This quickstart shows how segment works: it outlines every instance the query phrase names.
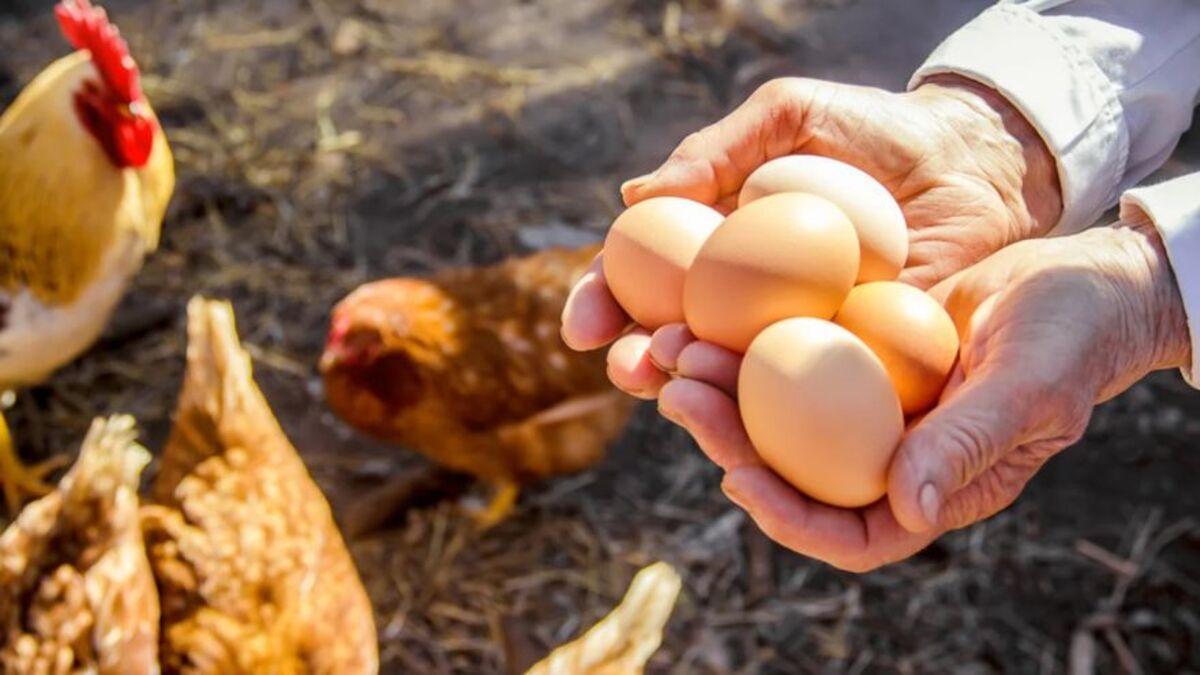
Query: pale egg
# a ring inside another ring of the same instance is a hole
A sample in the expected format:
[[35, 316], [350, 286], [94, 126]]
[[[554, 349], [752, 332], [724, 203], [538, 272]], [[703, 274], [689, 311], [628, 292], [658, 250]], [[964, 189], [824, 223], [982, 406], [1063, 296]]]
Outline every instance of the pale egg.
[[904, 414], [910, 415], [927, 410], [937, 402], [957, 358], [959, 342], [954, 322], [942, 306], [922, 290], [900, 282], [875, 282], [858, 286], [851, 291], [834, 320], [862, 340], [882, 361], [899, 396]]
[[757, 336], [744, 357], [738, 380], [739, 407], [749, 438], [766, 464], [792, 485], [810, 497], [838, 507], [855, 508], [872, 503], [885, 495], [888, 467], [905, 427], [901, 407], [882, 363], [863, 342], [842, 327], [821, 319], [797, 318], [774, 323]]
[[608, 287], [617, 301], [635, 322], [652, 330], [669, 323], [684, 321], [682, 303], [685, 275], [702, 244], [722, 221], [723, 216], [714, 209], [694, 201], [673, 197], [657, 197], [640, 202], [625, 210], [614, 222], [606, 238], [602, 255], [602, 265]]
[[831, 319], [852, 287], [859, 267], [859, 248], [854, 229], [843, 212], [827, 200], [810, 194], [786, 193], [765, 197], [735, 211], [713, 232], [693, 260], [684, 285], [683, 304], [687, 324], [698, 338], [743, 353], [757, 334], [766, 327], [784, 318], [804, 316]]
[[848, 217], [857, 231], [861, 252], [857, 283], [896, 279], [905, 264], [908, 252], [908, 239], [905, 219], [896, 201], [886, 188], [867, 173], [849, 164], [817, 155], [795, 155], [776, 159], [763, 164], [747, 178], [739, 195], [739, 208], [765, 196], [785, 192], [805, 192], [818, 195], [837, 205]]

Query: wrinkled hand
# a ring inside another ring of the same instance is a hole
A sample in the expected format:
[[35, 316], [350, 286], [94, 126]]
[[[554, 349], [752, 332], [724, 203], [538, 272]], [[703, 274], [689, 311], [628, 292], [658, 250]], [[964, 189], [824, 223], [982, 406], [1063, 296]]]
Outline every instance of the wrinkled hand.
[[1046, 460], [1081, 437], [1095, 404], [1112, 397], [1154, 369], [1183, 366], [1191, 360], [1188, 334], [1179, 294], [1157, 235], [1151, 226], [1143, 222], [1093, 230], [1073, 237], [1020, 242], [939, 284], [930, 292], [944, 302], [963, 335], [960, 361], [938, 406], [908, 429], [890, 468], [887, 498], [862, 510], [837, 509], [806, 498], [761, 463], [745, 435], [734, 399], [737, 357], [715, 353], [679, 329], [656, 335], [650, 351], [670, 368], [688, 370], [703, 362], [704, 377], [676, 378], [663, 388], [658, 403], [663, 414], [688, 429], [705, 452], [727, 472], [721, 487], [734, 502], [746, 509], [768, 536], [789, 548], [848, 570], [863, 571], [908, 557], [946, 531], [982, 520], [1009, 506]]
[[[626, 203], [630, 205], [651, 197], [669, 195], [689, 198], [729, 211], [735, 203], [739, 189], [750, 173], [770, 159], [794, 153], [819, 154], [844, 161], [864, 170], [885, 185], [900, 202], [910, 229], [910, 252], [903, 280], [925, 288], [1008, 244], [1044, 234], [1056, 222], [1061, 211], [1057, 172], [1049, 151], [1024, 118], [995, 92], [956, 75], [938, 76], [912, 92], [897, 94], [875, 89], [795, 78], [775, 80], [763, 86], [726, 118], [686, 138], [656, 172], [630, 181], [621, 188]], [[605, 346], [625, 332], [630, 321], [607, 290], [598, 260], [577, 286], [564, 311], [563, 339], [581, 351]], [[666, 378], [648, 371], [649, 380], [617, 383], [650, 398]], [[634, 354], [649, 341], [643, 333], [626, 349]], [[623, 364], [619, 363], [614, 374], [621, 380]]]

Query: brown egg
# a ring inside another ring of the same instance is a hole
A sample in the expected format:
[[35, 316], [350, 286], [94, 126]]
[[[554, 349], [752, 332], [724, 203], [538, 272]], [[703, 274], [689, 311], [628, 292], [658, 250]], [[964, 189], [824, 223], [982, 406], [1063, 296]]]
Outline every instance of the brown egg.
[[701, 245], [722, 221], [723, 216], [714, 209], [694, 201], [673, 197], [657, 197], [640, 202], [624, 211], [613, 223], [604, 245], [602, 263], [607, 285], [618, 302], [634, 321], [652, 330], [669, 323], [684, 321], [682, 302], [685, 275]]
[[835, 324], [820, 319], [798, 318], [777, 322], [760, 333], [747, 351], [739, 374], [738, 391], [740, 412], [750, 439], [765, 463], [792, 485], [813, 498], [835, 506], [853, 508], [870, 504], [884, 495], [889, 464], [903, 432], [905, 420], [883, 364], [860, 339]]
[[683, 304], [688, 326], [698, 338], [742, 353], [763, 328], [781, 319], [802, 316], [830, 319], [851, 289], [858, 269], [859, 249], [854, 229], [845, 215], [829, 201], [809, 194], [789, 193], [767, 196], [733, 212], [712, 234], [695, 257], [685, 283]]
[[784, 192], [807, 192], [827, 199], [843, 210], [855, 228], [859, 239], [861, 263], [856, 283], [896, 279], [905, 264], [908, 252], [908, 237], [905, 219], [899, 206], [888, 190], [870, 175], [851, 165], [829, 158], [813, 155], [794, 155], [773, 160], [762, 165], [748, 177], [739, 195], [739, 208], [768, 195]]
[[875, 282], [858, 286], [852, 290], [834, 320], [862, 340], [882, 361], [898, 394], [904, 413], [910, 415], [927, 410], [936, 403], [957, 358], [959, 343], [955, 323], [939, 303], [920, 289], [898, 282]]

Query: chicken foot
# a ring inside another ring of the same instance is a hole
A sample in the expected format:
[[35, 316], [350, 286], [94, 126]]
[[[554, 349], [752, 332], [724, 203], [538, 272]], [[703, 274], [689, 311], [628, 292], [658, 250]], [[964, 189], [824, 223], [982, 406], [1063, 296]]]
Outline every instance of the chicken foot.
[[474, 522], [479, 531], [486, 531], [506, 519], [513, 511], [520, 495], [521, 489], [519, 485], [513, 482], [502, 482], [494, 484], [491, 498], [486, 505], [479, 507], [464, 504], [462, 507], [465, 512]]
[[45, 477], [68, 463], [70, 458], [66, 455], [59, 455], [33, 465], [26, 465], [19, 459], [6, 422], [0, 411], [0, 488], [4, 493], [8, 513], [13, 517], [27, 500], [48, 494], [54, 487], [45, 481]]

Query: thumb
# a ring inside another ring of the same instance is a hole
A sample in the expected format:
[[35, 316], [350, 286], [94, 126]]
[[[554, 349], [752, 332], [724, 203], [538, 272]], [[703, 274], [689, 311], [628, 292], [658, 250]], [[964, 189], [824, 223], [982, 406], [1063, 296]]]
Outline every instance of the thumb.
[[1008, 452], [1020, 444], [1027, 429], [1032, 428], [1036, 409], [1032, 396], [1026, 395], [1017, 379], [1002, 373], [1000, 368], [977, 371], [910, 430], [903, 439], [892, 461], [889, 474], [888, 497], [897, 521], [909, 532], [923, 532], [945, 525], [948, 514], [943, 513], [943, 507], [956, 493], [986, 471]]
[[666, 196], [683, 197], [713, 206], [729, 207], [748, 175], [768, 160], [794, 152], [804, 121], [814, 83], [798, 78], [785, 78], [765, 83], [740, 106], [723, 119], [685, 138], [661, 167], [652, 173], [628, 181], [620, 188], [627, 207], [651, 197]]

